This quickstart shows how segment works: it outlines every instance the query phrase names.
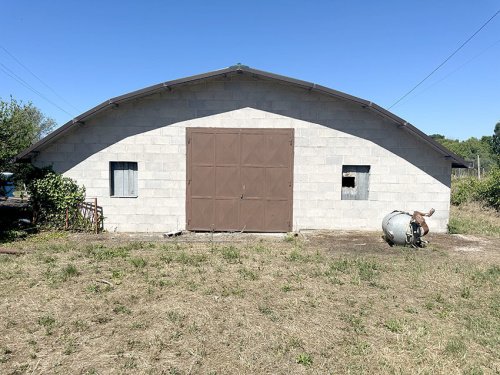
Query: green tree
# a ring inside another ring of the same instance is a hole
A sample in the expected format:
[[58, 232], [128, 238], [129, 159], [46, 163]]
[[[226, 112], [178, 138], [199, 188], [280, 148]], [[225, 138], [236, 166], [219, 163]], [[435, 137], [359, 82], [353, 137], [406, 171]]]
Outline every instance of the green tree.
[[13, 158], [24, 149], [33, 144], [47, 134], [54, 128], [56, 124], [54, 120], [45, 116], [40, 110], [31, 103], [25, 103], [16, 100], [11, 97], [9, 101], [0, 100], [0, 172], [11, 171], [20, 176], [25, 176], [30, 167], [26, 165], [17, 165], [13, 163]]
[[494, 154], [496, 158], [498, 164], [500, 165], [500, 122], [497, 122], [494, 129], [494, 133], [492, 137], [491, 138], [491, 145], [492, 151]]
[[481, 167], [488, 171], [495, 166], [497, 159], [494, 153], [492, 145], [493, 144], [492, 137], [488, 136], [484, 136], [480, 139], [472, 137], [464, 141], [449, 139], [439, 134], [433, 134], [431, 137], [456, 154], [469, 161], [476, 163], [477, 157], [479, 156], [481, 163]]
[[445, 136], [440, 134], [432, 134], [429, 136], [435, 140], [438, 140], [445, 139]]
[[16, 100], [11, 97], [9, 102], [0, 100], [0, 169], [4, 170], [11, 162], [11, 159], [20, 152], [34, 143], [50, 132], [56, 124], [54, 120], [43, 115], [41, 111], [31, 103], [26, 104]]

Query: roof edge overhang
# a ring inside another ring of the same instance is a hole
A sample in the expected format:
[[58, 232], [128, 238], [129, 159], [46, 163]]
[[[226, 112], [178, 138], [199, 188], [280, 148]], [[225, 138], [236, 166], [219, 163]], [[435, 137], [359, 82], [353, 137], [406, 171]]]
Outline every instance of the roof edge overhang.
[[312, 91], [320, 93], [353, 103], [357, 104], [379, 115], [392, 121], [399, 127], [407, 131], [420, 139], [452, 162], [452, 168], [469, 168], [469, 163], [403, 119], [374, 103], [321, 85], [255, 69], [239, 64], [227, 68], [165, 82], [134, 91], [108, 100], [87, 111], [71, 120], [17, 155], [14, 161], [28, 161], [44, 147], [64, 134], [99, 113], [111, 108], [115, 108], [122, 103], [164, 91], [170, 91], [175, 87], [223, 76], [238, 74], [249, 74], [253, 76], [286, 83]]

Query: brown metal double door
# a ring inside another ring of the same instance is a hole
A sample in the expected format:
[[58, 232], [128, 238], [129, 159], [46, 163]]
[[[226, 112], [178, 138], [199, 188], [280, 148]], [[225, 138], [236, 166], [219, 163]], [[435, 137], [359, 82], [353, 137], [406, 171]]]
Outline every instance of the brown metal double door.
[[214, 128], [187, 128], [187, 230], [212, 231], [286, 232], [292, 230], [293, 172], [294, 129], [236, 129]]

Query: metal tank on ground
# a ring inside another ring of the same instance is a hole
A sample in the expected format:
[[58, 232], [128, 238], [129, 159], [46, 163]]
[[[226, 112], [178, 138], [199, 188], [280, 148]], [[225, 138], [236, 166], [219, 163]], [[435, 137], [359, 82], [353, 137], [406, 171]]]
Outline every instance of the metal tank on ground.
[[430, 217], [434, 213], [434, 209], [432, 209], [427, 213], [416, 211], [412, 214], [403, 211], [395, 210], [384, 217], [382, 221], [382, 227], [384, 234], [384, 238], [391, 246], [396, 245], [404, 246], [421, 247], [425, 245], [426, 241], [422, 240], [422, 237], [428, 233], [429, 229], [425, 221], [424, 216]]

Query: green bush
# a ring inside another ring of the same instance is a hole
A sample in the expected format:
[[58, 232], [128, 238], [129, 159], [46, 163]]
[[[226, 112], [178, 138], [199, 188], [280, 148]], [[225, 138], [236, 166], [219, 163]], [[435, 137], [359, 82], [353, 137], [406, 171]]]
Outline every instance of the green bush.
[[469, 202], [476, 201], [499, 210], [500, 208], [500, 168], [493, 168], [483, 179], [479, 180], [475, 177], [468, 177], [456, 179], [452, 181], [451, 194], [451, 203], [454, 205], [461, 205]]
[[479, 199], [488, 205], [498, 210], [500, 209], [500, 168], [496, 168], [489, 173], [485, 179], [481, 180], [480, 184], [479, 184], [477, 193]]
[[28, 189], [33, 210], [35, 223], [53, 228], [64, 228], [66, 209], [74, 210], [78, 205], [84, 201], [85, 195], [85, 188], [77, 185], [75, 181], [70, 178], [51, 172], [39, 179], [36, 179], [29, 184]]
[[476, 200], [477, 198], [477, 190], [480, 182], [477, 178], [473, 177], [464, 177], [453, 180], [451, 188], [451, 204], [455, 205], [459, 205]]

